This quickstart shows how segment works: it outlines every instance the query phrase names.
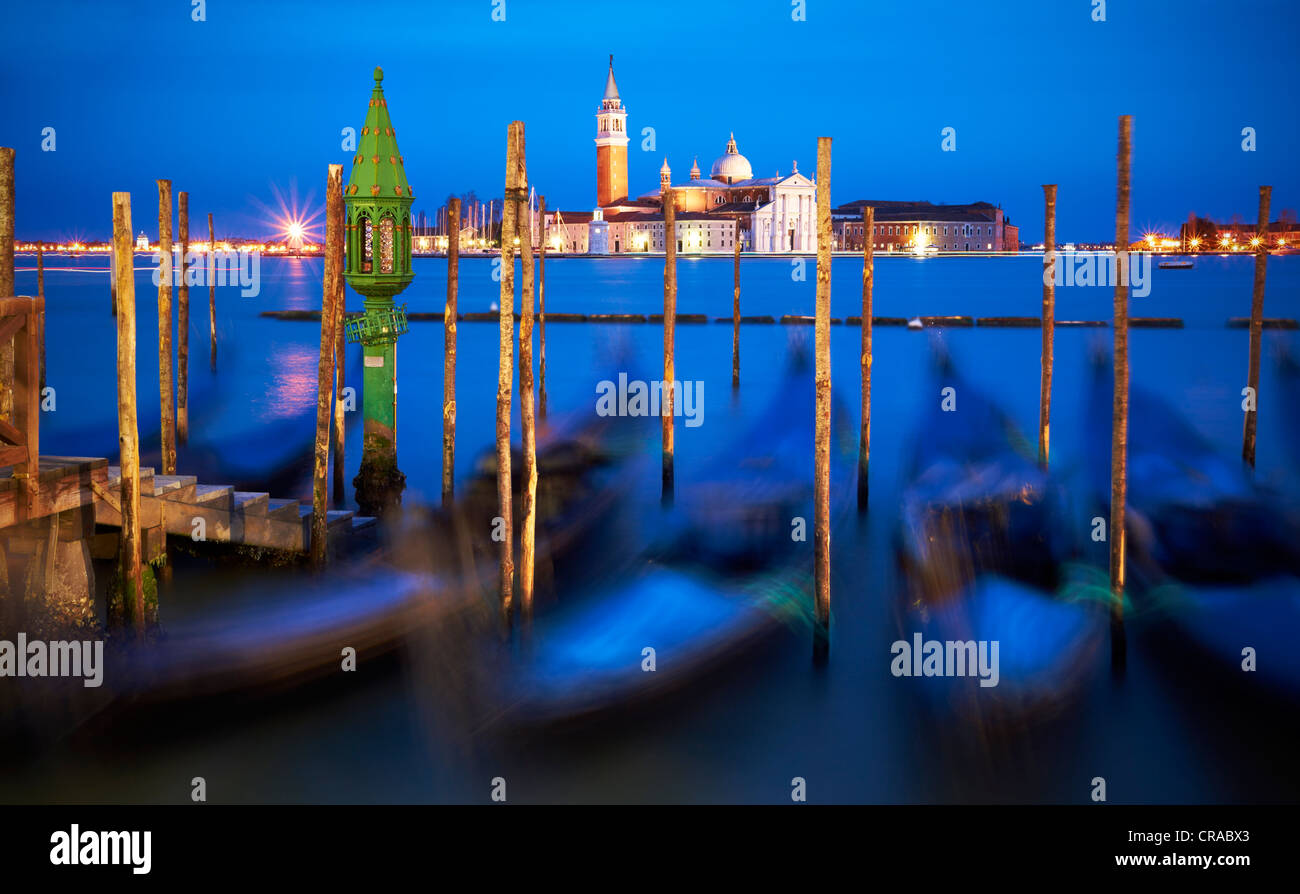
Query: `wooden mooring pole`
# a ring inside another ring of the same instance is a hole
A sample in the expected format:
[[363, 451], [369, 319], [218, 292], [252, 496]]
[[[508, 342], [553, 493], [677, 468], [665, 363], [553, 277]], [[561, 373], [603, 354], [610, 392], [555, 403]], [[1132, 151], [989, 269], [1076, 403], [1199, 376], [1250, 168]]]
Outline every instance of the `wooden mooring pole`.
[[159, 198], [158, 211], [160, 263], [161, 267], [158, 289], [158, 317], [159, 339], [158, 350], [161, 417], [161, 462], [164, 475], [170, 476], [176, 473], [175, 399], [172, 372], [172, 220], [171, 180], [157, 180]]
[[664, 186], [661, 193], [664, 222], [664, 239], [665, 251], [664, 284], [663, 360], [664, 372], [661, 405], [662, 429], [662, 488], [661, 499], [664, 504], [672, 504], [674, 492], [674, 429], [676, 278], [675, 199], [671, 186]]
[[[520, 406], [523, 452], [525, 489], [522, 498], [522, 523], [520, 557], [520, 598], [522, 619], [526, 630], [532, 619], [535, 573], [536, 496], [538, 479], [536, 456], [536, 432], [533, 359], [534, 293], [535, 280], [532, 241], [532, 218], [526, 200], [521, 202], [523, 214], [516, 213], [516, 226], [519, 238], [522, 264], [521, 302], [522, 306], [519, 336]], [[527, 194], [526, 142], [524, 129], [521, 123], [518, 144], [519, 173], [518, 177], [519, 193]]]
[[1128, 277], [1130, 209], [1131, 115], [1119, 117], [1117, 203], [1115, 249], [1117, 257], [1114, 302], [1113, 406], [1111, 460], [1110, 558], [1112, 669], [1122, 671], [1126, 662], [1126, 641], [1123, 623], [1126, 570], [1126, 534], [1125, 530], [1129, 378], [1128, 329]]
[[[447, 265], [447, 287], [444, 314], [444, 384], [443, 393], [442, 506], [449, 507], [454, 497], [455, 457], [456, 393], [457, 309], [459, 244], [459, 226], [450, 226], [448, 230]], [[459, 221], [461, 206], [460, 198], [449, 199], [448, 219]]]
[[39, 317], [40, 335], [39, 339], [40, 351], [40, 365], [39, 378], [40, 388], [43, 393], [46, 383], [45, 319], [44, 307], [45, 301], [43, 243], [37, 243], [37, 271], [38, 285], [37, 294], [41, 304], [42, 310]]
[[546, 353], [545, 324], [546, 320], [545, 287], [545, 266], [547, 243], [546, 210], [546, 200], [544, 195], [539, 195], [539, 230], [537, 291], [539, 307], [538, 321], [539, 333], [539, 415], [542, 420], [546, 420], [547, 410], [546, 377]]
[[210, 340], [210, 368], [215, 373], [217, 365], [217, 346], [215, 308], [215, 241], [212, 212], [208, 216], [209, 240], [209, 250], [207, 264], [209, 291], [209, 318]]
[[333, 417], [334, 421], [333, 500], [335, 507], [341, 509], [346, 501], [345, 474], [345, 434], [346, 342], [344, 321], [346, 313], [346, 283], [344, 275], [346, 235], [345, 206], [341, 193], [331, 209], [329, 202], [331, 197], [327, 197], [327, 229], [331, 212], [335, 229], [338, 234], [338, 247], [334, 261], [332, 281], [333, 291], [333, 309], [332, 330], [334, 335]]
[[1057, 185], [1043, 185], [1045, 200], [1045, 234], [1043, 264], [1042, 307], [1042, 331], [1040, 385], [1040, 402], [1038, 448], [1038, 460], [1041, 467], [1047, 469], [1049, 461], [1050, 423], [1051, 397], [1054, 356], [1055, 297], [1056, 241], [1055, 229]]
[[1264, 298], [1268, 252], [1268, 233], [1270, 213], [1271, 186], [1260, 186], [1256, 237], [1259, 243], [1256, 247], [1250, 328], [1248, 377], [1249, 393], [1243, 431], [1243, 459], [1254, 470], [1256, 457], [1256, 436]]
[[189, 221], [188, 192], [182, 191], [178, 194], [179, 220], [179, 237], [181, 246], [178, 295], [178, 356], [177, 379], [177, 442], [182, 446], [188, 441], [188, 343], [189, 321], [189, 288], [186, 277], [189, 251]]
[[740, 355], [739, 348], [740, 326], [740, 271], [741, 243], [742, 239], [740, 219], [736, 218], [733, 239], [733, 346], [732, 357], [732, 383], [733, 389], [738, 388], [740, 383]]
[[874, 207], [865, 205], [863, 211], [864, 237], [861, 335], [861, 420], [858, 471], [858, 507], [860, 511], [867, 509], [869, 500], [870, 424], [871, 418], [871, 379], [873, 359], [873, 305], [874, 249], [873, 235], [874, 225]]
[[817, 163], [817, 225], [818, 229], [815, 334], [816, 379], [815, 384], [816, 411], [814, 464], [815, 480], [814, 493], [815, 507], [814, 543], [815, 547], [814, 582], [815, 601], [814, 662], [824, 662], [829, 655], [830, 563], [829, 498], [831, 395], [830, 342], [831, 253], [832, 242], [831, 221], [831, 137], [819, 137]]
[[117, 316], [117, 388], [121, 481], [121, 529], [119, 563], [123, 589], [123, 606], [138, 637], [143, 638], [145, 629], [145, 609], [141, 535], [138, 425], [136, 401], [136, 324], [130, 193], [116, 191], [113, 195], [113, 221], [114, 267], [111, 274], [116, 283], [120, 310]]
[[[15, 195], [15, 149], [0, 146], [0, 298], [15, 297], [14, 272]], [[12, 383], [14, 379], [14, 349], [11, 339], [0, 345], [0, 381]], [[12, 421], [14, 408], [13, 388], [0, 388], [0, 419]]]
[[513, 539], [513, 505], [510, 430], [511, 395], [513, 382], [513, 352], [514, 252], [513, 239], [506, 236], [515, 232], [517, 208], [525, 196], [518, 182], [519, 170], [518, 156], [524, 123], [513, 120], [508, 127], [505, 196], [503, 207], [499, 303], [499, 359], [496, 422], [496, 440], [499, 525], [500, 549], [499, 599], [503, 630], [508, 630], [512, 622], [514, 582]]
[[318, 364], [318, 387], [313, 478], [313, 508], [311, 542], [311, 556], [313, 565], [318, 568], [326, 563], [328, 549], [327, 472], [329, 460], [331, 411], [335, 383], [334, 370], [336, 343], [335, 323], [337, 318], [335, 280], [342, 275], [343, 234], [339, 222], [342, 199], [342, 165], [332, 164], [328, 166], [327, 185], [326, 238], [322, 299], [320, 349]]

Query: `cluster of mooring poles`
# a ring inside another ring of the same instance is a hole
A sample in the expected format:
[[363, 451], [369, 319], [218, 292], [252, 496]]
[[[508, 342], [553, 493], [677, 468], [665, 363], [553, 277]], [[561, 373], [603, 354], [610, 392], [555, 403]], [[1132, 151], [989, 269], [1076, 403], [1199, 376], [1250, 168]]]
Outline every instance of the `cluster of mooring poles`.
[[[1111, 464], [1111, 506], [1109, 524], [1109, 572], [1112, 669], [1122, 674], [1126, 663], [1126, 638], [1124, 624], [1124, 602], [1126, 582], [1126, 539], [1127, 455], [1129, 404], [1129, 280], [1130, 210], [1132, 139], [1132, 115], [1119, 117], [1117, 157], [1117, 192], [1115, 250], [1117, 256], [1113, 314], [1113, 386]], [[1056, 233], [1056, 184], [1043, 185], [1045, 204], [1045, 248], [1043, 262], [1042, 336], [1038, 460], [1045, 470], [1049, 463], [1051, 390], [1054, 358]], [[1265, 280], [1268, 249], [1267, 240], [1271, 186], [1260, 186], [1256, 249], [1250, 328], [1248, 384], [1253, 399], [1246, 402], [1243, 437], [1243, 459], [1253, 470], [1255, 463], [1255, 443]]]

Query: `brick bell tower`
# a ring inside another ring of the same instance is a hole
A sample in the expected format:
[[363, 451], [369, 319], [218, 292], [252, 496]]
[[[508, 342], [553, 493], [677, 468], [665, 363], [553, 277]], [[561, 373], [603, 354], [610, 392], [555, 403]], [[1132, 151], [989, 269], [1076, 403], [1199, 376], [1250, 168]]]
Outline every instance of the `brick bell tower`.
[[627, 153], [626, 111], [622, 106], [614, 76], [611, 53], [607, 80], [601, 104], [596, 114], [598, 131], [595, 140], [597, 151], [597, 206], [604, 207], [628, 196]]

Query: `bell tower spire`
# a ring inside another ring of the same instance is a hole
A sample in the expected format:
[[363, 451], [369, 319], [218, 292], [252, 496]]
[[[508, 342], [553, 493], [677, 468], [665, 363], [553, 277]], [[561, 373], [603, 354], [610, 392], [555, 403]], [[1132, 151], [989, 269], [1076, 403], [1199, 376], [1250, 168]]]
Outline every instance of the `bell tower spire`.
[[613, 54], [609, 58], [609, 68], [604, 93], [596, 115], [597, 121], [597, 133], [595, 140], [597, 151], [597, 205], [603, 207], [628, 196], [627, 151], [628, 138], [626, 128], [627, 113], [621, 101], [613, 70]]

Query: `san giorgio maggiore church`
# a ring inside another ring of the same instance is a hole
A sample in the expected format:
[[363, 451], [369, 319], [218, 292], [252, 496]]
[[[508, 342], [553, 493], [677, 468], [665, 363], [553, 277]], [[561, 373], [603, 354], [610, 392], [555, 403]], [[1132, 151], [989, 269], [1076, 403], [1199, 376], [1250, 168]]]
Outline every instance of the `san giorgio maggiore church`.
[[737, 220], [740, 224], [742, 250], [769, 253], [811, 253], [816, 251], [816, 183], [794, 168], [787, 176], [755, 177], [749, 160], [740, 152], [733, 133], [726, 142], [724, 152], [714, 160], [706, 178], [695, 159], [687, 178], [675, 181], [666, 158], [659, 172], [659, 189], [629, 198], [627, 111], [622, 102], [614, 76], [612, 55], [604, 92], [596, 117], [597, 206], [592, 212], [547, 212], [547, 249], [574, 253], [613, 254], [665, 250], [662, 188], [673, 187], [677, 249], [681, 253], [733, 253]]

